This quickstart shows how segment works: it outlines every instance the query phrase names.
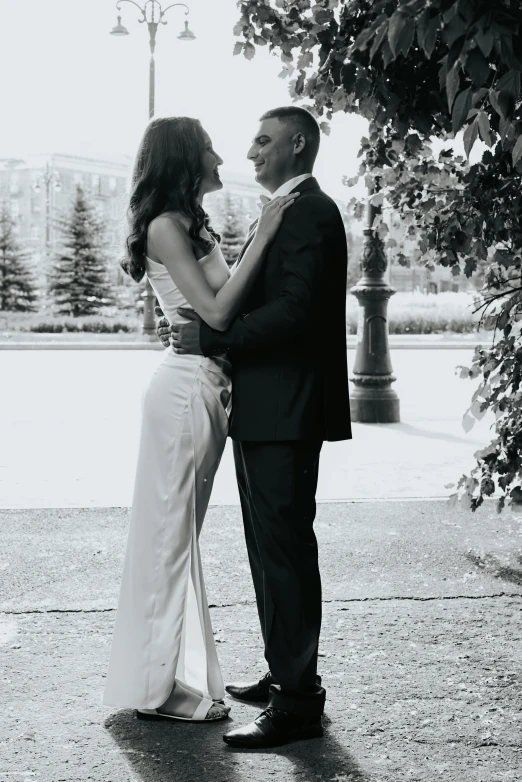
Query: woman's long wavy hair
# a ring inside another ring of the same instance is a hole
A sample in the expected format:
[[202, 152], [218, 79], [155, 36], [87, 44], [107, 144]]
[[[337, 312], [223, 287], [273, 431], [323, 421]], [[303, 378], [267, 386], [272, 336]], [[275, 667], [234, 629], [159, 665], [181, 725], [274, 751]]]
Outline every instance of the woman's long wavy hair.
[[221, 238], [212, 229], [207, 215], [198, 200], [201, 182], [203, 177], [202, 160], [205, 144], [202, 126], [199, 120], [187, 117], [157, 118], [150, 122], [146, 129], [138, 150], [133, 172], [127, 219], [129, 228], [126, 240], [126, 256], [121, 263], [122, 268], [138, 283], [145, 275], [145, 260], [148, 226], [154, 218], [166, 211], [178, 211], [190, 220], [189, 235], [193, 242], [205, 252], [210, 252], [213, 244], [200, 235], [204, 227], [217, 242]]

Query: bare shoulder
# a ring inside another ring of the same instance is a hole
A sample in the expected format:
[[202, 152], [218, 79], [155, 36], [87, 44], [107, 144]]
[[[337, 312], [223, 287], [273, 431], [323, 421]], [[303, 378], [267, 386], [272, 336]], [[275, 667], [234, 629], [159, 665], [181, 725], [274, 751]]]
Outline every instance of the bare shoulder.
[[154, 218], [150, 223], [148, 227], [148, 240], [152, 242], [176, 239], [183, 240], [183, 238], [188, 237], [188, 228], [185, 224], [185, 219], [180, 215], [174, 212], [166, 212]]
[[149, 257], [153, 260], [162, 263], [166, 263], [173, 254], [178, 258], [193, 256], [192, 245], [187, 228], [180, 216], [172, 212], [160, 214], [149, 223], [147, 235], [147, 249]]

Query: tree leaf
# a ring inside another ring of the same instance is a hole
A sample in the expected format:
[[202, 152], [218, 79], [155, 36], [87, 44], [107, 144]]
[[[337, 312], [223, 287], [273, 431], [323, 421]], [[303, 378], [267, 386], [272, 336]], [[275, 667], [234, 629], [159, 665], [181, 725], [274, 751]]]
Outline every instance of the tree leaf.
[[483, 55], [487, 58], [490, 54], [493, 46], [494, 40], [494, 35], [491, 29], [483, 29], [475, 33], [474, 38]]
[[451, 113], [453, 106], [458, 89], [460, 85], [460, 79], [459, 64], [457, 63], [448, 73], [446, 79], [446, 89], [448, 104], [448, 108]]
[[407, 16], [399, 10], [393, 13], [390, 19], [388, 27], [388, 39], [393, 56], [396, 58], [399, 53], [407, 54], [412, 44], [415, 31], [415, 21], [411, 18]]
[[440, 29], [440, 18], [437, 14], [429, 23], [425, 38], [423, 47], [426, 57], [430, 59], [435, 47], [437, 41], [437, 37]]
[[513, 166], [516, 167], [518, 163], [522, 157], [522, 134], [518, 138], [512, 151]]
[[418, 134], [414, 133], [407, 136], [405, 141], [405, 145], [408, 150], [414, 154], [418, 152], [422, 149], [422, 142]]
[[493, 89], [489, 89], [489, 100], [491, 105], [498, 115], [502, 117], [502, 111], [499, 104], [498, 99], [498, 94]]
[[466, 41], [466, 36], [462, 35], [454, 41], [449, 50], [447, 56], [446, 60], [447, 70], [449, 71], [455, 64], [459, 59]]
[[504, 143], [508, 135], [513, 128], [511, 121], [507, 118], [501, 117], [499, 124], [499, 131], [502, 143]]
[[431, 8], [426, 8], [420, 15], [417, 20], [416, 30], [417, 34], [417, 40], [419, 48], [423, 49], [425, 40], [427, 33], [431, 15]]
[[466, 120], [471, 104], [471, 89], [467, 88], [458, 94], [455, 100], [452, 112], [452, 126], [455, 133], [461, 128]]
[[475, 424], [476, 423], [476, 419], [467, 413], [463, 416], [462, 423], [462, 425], [465, 432], [469, 433]]
[[458, 2], [454, 2], [444, 13], [443, 17], [445, 24], [449, 24], [456, 14], [458, 9]]
[[384, 68], [386, 69], [394, 58], [391, 48], [387, 39], [386, 38], [382, 46], [382, 55]]
[[480, 103], [481, 103], [483, 99], [488, 93], [488, 89], [484, 87], [481, 88], [473, 93], [472, 100], [472, 105], [475, 106]]
[[368, 94], [371, 89], [372, 85], [371, 80], [363, 76], [357, 79], [355, 86], [355, 98], [359, 99], [363, 97]]
[[372, 206], [378, 207], [382, 206], [384, 198], [384, 194], [381, 192], [379, 192], [372, 195], [369, 202]]
[[309, 67], [313, 64], [313, 56], [312, 52], [305, 52], [298, 58], [296, 66], [298, 70], [304, 70]]
[[394, 58], [396, 57], [399, 51], [399, 40], [401, 32], [406, 22], [407, 17], [399, 11], [395, 11], [390, 18], [388, 29], [388, 41]]
[[247, 60], [252, 60], [255, 55], [256, 51], [254, 45], [248, 41], [244, 43], [244, 55]]
[[476, 117], [471, 124], [469, 124], [464, 132], [464, 146], [466, 154], [467, 159], [469, 160], [470, 154], [474, 144], [477, 139], [478, 135], [478, 121]]
[[512, 118], [515, 107], [516, 97], [514, 93], [506, 90], [502, 90], [502, 91], [498, 93], [498, 103], [500, 108], [501, 116], [504, 118], [508, 119]]
[[356, 80], [357, 68], [356, 64], [352, 62], [348, 62], [342, 67], [341, 74], [341, 80], [344, 88], [348, 94], [352, 92]]
[[320, 129], [325, 135], [329, 136], [331, 131], [331, 128], [329, 123], [325, 122], [321, 122], [320, 125]]
[[370, 51], [370, 62], [372, 61], [380, 47], [383, 41], [386, 36], [388, 30], [388, 26], [387, 22], [382, 24], [375, 36]]
[[413, 43], [415, 31], [415, 20], [409, 17], [403, 29], [403, 31], [400, 37], [400, 49], [405, 58], [406, 57]]
[[445, 24], [442, 33], [443, 40], [450, 46], [460, 37], [464, 35], [466, 31], [466, 25], [463, 18], [459, 14], [455, 14], [448, 25], [446, 18], [444, 18]]
[[507, 91], [513, 95], [514, 100], [517, 100], [520, 90], [520, 73], [513, 71], [509, 71], [505, 74], [499, 79], [498, 79], [495, 85], [497, 92]]
[[469, 53], [466, 59], [465, 67], [472, 79], [474, 86], [478, 88], [482, 86], [486, 81], [489, 75], [490, 71], [489, 63], [478, 47]]
[[362, 30], [357, 37], [354, 42], [354, 47], [363, 51], [365, 50], [367, 46], [369, 41], [373, 36], [373, 32], [371, 28], [365, 26]]
[[233, 54], [235, 56], [240, 54], [243, 49], [244, 41], [239, 41], [241, 42], [236, 42], [234, 47]]
[[485, 143], [490, 147], [492, 146], [493, 142], [491, 136], [490, 124], [488, 115], [485, 111], [481, 110], [478, 115], [478, 127], [480, 136]]

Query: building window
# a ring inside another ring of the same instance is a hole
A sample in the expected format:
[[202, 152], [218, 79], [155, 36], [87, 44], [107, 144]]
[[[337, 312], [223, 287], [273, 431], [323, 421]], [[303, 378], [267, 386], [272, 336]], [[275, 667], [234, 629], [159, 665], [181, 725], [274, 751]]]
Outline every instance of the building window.
[[31, 239], [34, 240], [39, 240], [40, 236], [40, 228], [37, 226], [32, 226], [31, 229]]
[[111, 193], [115, 193], [117, 189], [117, 181], [116, 177], [110, 177], [109, 180], [109, 188], [111, 192]]
[[73, 176], [73, 181], [75, 186], [84, 184], [83, 183], [83, 177], [81, 173], [75, 172]]
[[19, 217], [20, 213], [20, 203], [18, 199], [11, 199], [10, 209], [12, 217], [15, 218], [15, 219]]

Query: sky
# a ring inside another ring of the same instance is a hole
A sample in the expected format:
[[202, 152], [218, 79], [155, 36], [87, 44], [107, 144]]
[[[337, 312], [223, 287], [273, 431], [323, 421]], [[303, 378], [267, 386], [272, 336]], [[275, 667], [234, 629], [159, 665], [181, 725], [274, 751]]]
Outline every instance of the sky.
[[[116, 22], [117, 13], [115, 0], [5, 0], [0, 0], [0, 88], [3, 115], [0, 124], [0, 158], [38, 153], [58, 152], [108, 158], [124, 154], [134, 156], [148, 117], [148, 33], [145, 25], [138, 23], [139, 11], [130, 2], [123, 2], [119, 14], [131, 35], [117, 38], [108, 34]], [[156, 116], [188, 115], [200, 118], [223, 160], [225, 171], [254, 174], [246, 156], [261, 113], [272, 107], [291, 104], [287, 80], [279, 78], [282, 62], [265, 48], [259, 49], [253, 61], [231, 54], [237, 38], [232, 34], [238, 15], [235, 0], [187, 0], [191, 11], [187, 18], [182, 8], [172, 8], [165, 17], [169, 23], [158, 30], [156, 54]], [[354, 176], [357, 170], [359, 141], [368, 126], [362, 118], [344, 114], [334, 116], [330, 137], [323, 135], [315, 172], [323, 188], [336, 198], [347, 200], [351, 193], [342, 184], [342, 175]], [[192, 42], [181, 42], [176, 37], [183, 28], [186, 17], [197, 38]]]

